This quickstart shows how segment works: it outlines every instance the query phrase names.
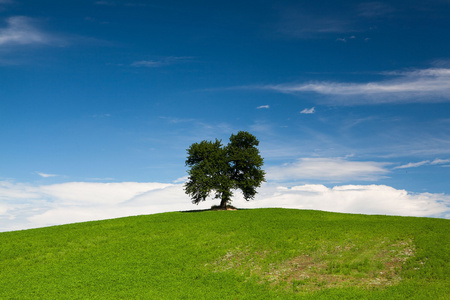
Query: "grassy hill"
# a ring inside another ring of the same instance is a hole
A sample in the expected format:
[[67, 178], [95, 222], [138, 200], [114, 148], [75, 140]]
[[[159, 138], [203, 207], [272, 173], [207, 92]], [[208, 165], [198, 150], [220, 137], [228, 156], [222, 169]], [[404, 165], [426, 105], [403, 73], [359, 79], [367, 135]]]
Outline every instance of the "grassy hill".
[[0, 233], [0, 299], [298, 299], [447, 299], [450, 289], [450, 220], [422, 218], [341, 214], [315, 211], [280, 209], [257, 209], [232, 211], [176, 212], [74, 224], [21, 231]]

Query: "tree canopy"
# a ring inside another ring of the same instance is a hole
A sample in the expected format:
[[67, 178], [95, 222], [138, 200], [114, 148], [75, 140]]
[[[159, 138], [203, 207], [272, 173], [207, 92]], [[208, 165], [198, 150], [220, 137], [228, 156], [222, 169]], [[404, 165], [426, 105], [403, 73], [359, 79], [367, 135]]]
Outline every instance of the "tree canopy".
[[223, 146], [221, 140], [209, 141], [205, 140], [199, 143], [194, 143], [187, 149], [188, 155], [186, 162], [186, 166], [190, 167], [188, 180], [185, 184], [185, 192], [190, 195], [194, 204], [205, 201], [211, 192], [215, 192], [214, 198], [221, 199], [220, 207], [225, 208], [231, 201], [233, 194], [233, 190], [240, 189], [244, 197], [247, 201], [254, 198], [257, 192], [256, 188], [260, 187], [261, 183], [265, 181], [265, 173], [261, 168], [263, 165], [263, 159], [260, 155], [257, 147], [259, 143], [255, 136], [245, 131], [240, 131], [236, 135], [232, 134], [228, 145]]

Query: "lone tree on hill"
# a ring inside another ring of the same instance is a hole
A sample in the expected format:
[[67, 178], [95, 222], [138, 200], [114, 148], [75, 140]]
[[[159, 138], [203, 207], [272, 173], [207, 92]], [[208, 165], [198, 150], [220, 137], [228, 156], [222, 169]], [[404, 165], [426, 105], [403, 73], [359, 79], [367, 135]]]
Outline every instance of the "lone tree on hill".
[[214, 142], [205, 140], [199, 143], [194, 143], [187, 149], [188, 155], [186, 162], [186, 166], [191, 167], [188, 171], [189, 176], [188, 180], [185, 184], [185, 192], [190, 195], [192, 199], [192, 203], [196, 204], [206, 200], [211, 191], [215, 191], [215, 198], [221, 199], [220, 208], [225, 209], [230, 202], [233, 195], [232, 190], [239, 189], [242, 191], [244, 197], [247, 201], [254, 198], [256, 194], [256, 188], [260, 187], [261, 183], [265, 181], [265, 173], [261, 168], [263, 164], [263, 159], [260, 155], [257, 147], [259, 143], [255, 136], [245, 131], [240, 131], [236, 135], [232, 134], [228, 145], [222, 146], [221, 141], [217, 139]]

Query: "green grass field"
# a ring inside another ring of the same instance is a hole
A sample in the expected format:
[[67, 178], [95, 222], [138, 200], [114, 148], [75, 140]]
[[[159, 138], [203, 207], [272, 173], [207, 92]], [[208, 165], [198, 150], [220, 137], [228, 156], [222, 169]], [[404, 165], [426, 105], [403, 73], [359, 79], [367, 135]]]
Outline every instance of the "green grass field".
[[66, 225], [21, 231], [0, 233], [0, 299], [450, 299], [450, 220], [425, 218], [356, 215], [304, 210], [276, 209], [255, 209], [231, 211], [176, 212]]

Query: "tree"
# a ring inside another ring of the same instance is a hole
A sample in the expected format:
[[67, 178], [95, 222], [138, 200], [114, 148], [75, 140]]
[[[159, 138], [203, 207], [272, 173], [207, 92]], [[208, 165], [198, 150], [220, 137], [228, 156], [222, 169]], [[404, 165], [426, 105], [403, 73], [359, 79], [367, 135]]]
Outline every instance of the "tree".
[[232, 190], [240, 189], [242, 191], [244, 198], [248, 201], [256, 195], [256, 188], [260, 187], [261, 183], [265, 181], [265, 173], [261, 168], [263, 165], [263, 158], [260, 156], [258, 148], [259, 142], [254, 135], [244, 131], [240, 131], [236, 135], [232, 134], [228, 145], [223, 146], [220, 140], [216, 139], [214, 142], [205, 140], [199, 143], [194, 143], [187, 149], [188, 155], [186, 162], [186, 166], [190, 167], [188, 180], [185, 184], [185, 192], [190, 195], [192, 199], [192, 203], [196, 204], [206, 200], [210, 193], [214, 191], [216, 200], [221, 198], [220, 207], [224, 209], [231, 201], [233, 194]]

